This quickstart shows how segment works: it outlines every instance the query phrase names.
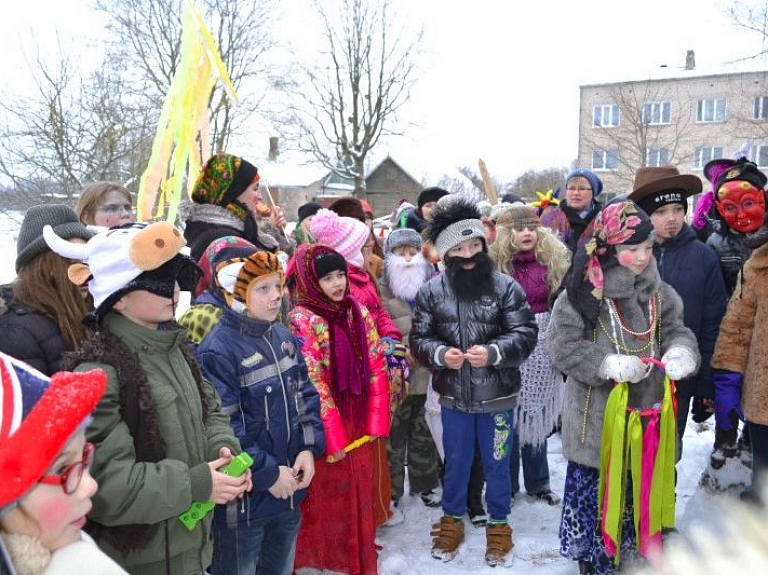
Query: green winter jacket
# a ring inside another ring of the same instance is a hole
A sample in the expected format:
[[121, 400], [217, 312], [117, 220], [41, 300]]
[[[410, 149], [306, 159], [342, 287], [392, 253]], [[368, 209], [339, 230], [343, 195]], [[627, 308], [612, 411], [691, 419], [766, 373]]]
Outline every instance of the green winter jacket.
[[108, 376], [107, 390], [93, 413], [93, 419], [86, 432], [87, 439], [97, 445], [91, 474], [100, 483], [89, 518], [107, 527], [131, 524], [160, 524], [152, 540], [143, 548], [124, 553], [105, 542], [99, 542], [102, 549], [131, 573], [165, 573], [165, 559], [170, 558], [171, 573], [201, 573], [210, 565], [212, 554], [211, 531], [212, 512], [190, 532], [177, 518], [195, 501], [208, 501], [212, 487], [211, 473], [207, 463], [218, 458], [219, 448], [226, 446], [235, 454], [240, 452], [240, 446], [229, 425], [229, 418], [220, 412], [220, 400], [213, 387], [206, 380], [203, 393], [209, 394], [215, 406], [204, 426], [199, 389], [180, 347], [186, 336], [185, 330], [174, 328], [166, 331], [147, 329], [112, 311], [104, 321], [109, 330], [138, 355], [141, 367], [146, 373], [158, 416], [158, 429], [166, 444], [166, 458], [156, 463], [136, 461], [133, 439], [120, 411], [118, 375], [113, 366], [96, 363], [81, 363], [75, 371], [103, 368]]

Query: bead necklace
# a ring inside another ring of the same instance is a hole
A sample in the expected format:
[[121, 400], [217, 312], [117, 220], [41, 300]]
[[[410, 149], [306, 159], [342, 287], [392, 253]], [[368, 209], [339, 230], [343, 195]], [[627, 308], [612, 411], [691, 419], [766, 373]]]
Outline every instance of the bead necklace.
[[[656, 297], [652, 297], [648, 304], [648, 320], [649, 328], [641, 332], [637, 332], [628, 328], [626, 321], [611, 298], [605, 298], [608, 308], [611, 327], [610, 333], [600, 317], [598, 317], [599, 324], [609, 341], [615, 346], [617, 353], [636, 354], [647, 352], [649, 356], [654, 357], [656, 349], [656, 341], [653, 336], [655, 332], [660, 339], [660, 334], [657, 309]], [[642, 347], [632, 348], [627, 345], [625, 338], [625, 332], [639, 339], [648, 339]]]

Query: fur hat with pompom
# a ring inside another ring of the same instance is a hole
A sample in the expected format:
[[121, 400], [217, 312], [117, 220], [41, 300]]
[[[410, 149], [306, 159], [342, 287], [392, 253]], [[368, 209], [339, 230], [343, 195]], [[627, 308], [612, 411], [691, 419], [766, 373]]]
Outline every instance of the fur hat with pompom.
[[450, 249], [469, 239], [476, 238], [482, 239], [484, 252], [487, 250], [485, 231], [478, 208], [472, 201], [457, 194], [452, 194], [443, 197], [439, 200], [432, 214], [432, 219], [427, 225], [424, 231], [425, 238], [434, 245], [440, 259], [444, 261], [446, 255]]

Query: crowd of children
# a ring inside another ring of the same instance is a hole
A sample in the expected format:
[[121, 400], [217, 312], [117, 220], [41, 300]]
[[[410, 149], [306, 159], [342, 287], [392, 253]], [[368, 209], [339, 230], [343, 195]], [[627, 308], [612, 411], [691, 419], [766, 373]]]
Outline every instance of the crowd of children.
[[[652, 555], [674, 528], [676, 465], [689, 409], [698, 422], [715, 413], [718, 429], [710, 468], [737, 451], [736, 429], [745, 418], [743, 442], [752, 453], [753, 485], [742, 498], [757, 502], [768, 460], [762, 337], [766, 261], [765, 176], [748, 160], [714, 160], [704, 171], [713, 188], [709, 204], [698, 209], [691, 228], [684, 221], [689, 196], [701, 192], [701, 181], [670, 166], [638, 169], [630, 197], [598, 203], [603, 183], [591, 170], [577, 169], [565, 176], [561, 201], [536, 209], [511, 196], [484, 215], [468, 197], [426, 187], [414, 205], [402, 205], [390, 234], [381, 244], [371, 231], [371, 206], [349, 197], [326, 208], [312, 202], [301, 206], [293, 235], [282, 234], [285, 214], [260, 202], [258, 169], [243, 158], [221, 152], [206, 162], [183, 213], [184, 232], [167, 222], [134, 223], [131, 192], [112, 181], [86, 187], [76, 208], [47, 204], [27, 210], [18, 238], [15, 281], [0, 288], [0, 562], [1, 573], [288, 574], [305, 569], [367, 575], [378, 574], [377, 528], [392, 529], [403, 520], [399, 502], [408, 493], [443, 512], [432, 530], [431, 556], [440, 561], [454, 560], [465, 537], [465, 513], [486, 531], [485, 563], [506, 566], [513, 556], [513, 503], [521, 481], [533, 500], [561, 507], [560, 553], [578, 563], [579, 573], [608, 573]], [[546, 438], [559, 431], [568, 465], [564, 487], [550, 484]], [[192, 292], [192, 304], [176, 322], [180, 291]]]

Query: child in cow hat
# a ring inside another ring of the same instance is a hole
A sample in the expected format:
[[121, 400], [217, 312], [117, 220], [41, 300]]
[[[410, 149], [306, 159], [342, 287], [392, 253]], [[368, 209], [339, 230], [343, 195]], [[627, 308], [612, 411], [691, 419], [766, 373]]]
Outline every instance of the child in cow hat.
[[106, 377], [103, 371], [95, 370], [84, 373], [57, 372], [50, 378], [26, 364], [0, 352], [0, 381], [3, 391], [0, 395], [0, 531], [0, 572], [21, 575], [79, 573], [86, 575], [105, 575], [126, 574], [124, 570], [102, 552], [82, 529], [98, 486], [89, 471], [95, 447], [86, 441], [84, 431], [91, 412], [105, 391]]
[[221, 412], [219, 397], [185, 349], [186, 332], [172, 322], [180, 288], [192, 290], [199, 277], [199, 269], [190, 258], [179, 253], [186, 241], [168, 221], [111, 229], [97, 234], [86, 244], [74, 244], [60, 239], [50, 227], [44, 230], [46, 242], [57, 253], [82, 262], [70, 266], [70, 279], [76, 283], [87, 280], [96, 308], [97, 330], [81, 349], [70, 357], [68, 367], [78, 372], [100, 367], [108, 374], [107, 390], [85, 434], [97, 447], [92, 474], [101, 484], [101, 491], [94, 497], [90, 531], [100, 548], [132, 574], [167, 572], [204, 572], [212, 560], [211, 517], [206, 515], [192, 531], [178, 519], [195, 502], [227, 503], [250, 488], [250, 471], [237, 478], [220, 471], [241, 448], [229, 425], [229, 418]]

